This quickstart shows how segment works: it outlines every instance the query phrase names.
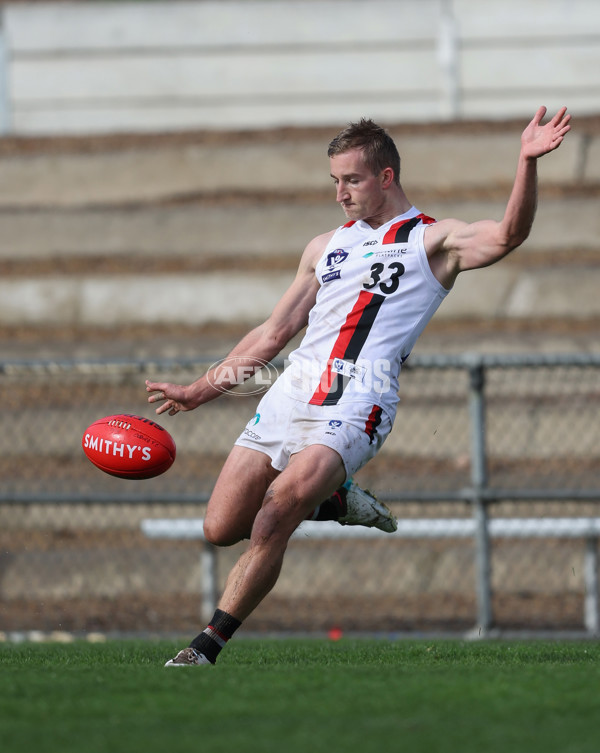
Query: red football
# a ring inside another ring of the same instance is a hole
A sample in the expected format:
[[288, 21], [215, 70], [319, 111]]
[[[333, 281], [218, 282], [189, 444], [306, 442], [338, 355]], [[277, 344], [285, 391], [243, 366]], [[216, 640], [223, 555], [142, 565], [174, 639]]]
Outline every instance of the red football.
[[151, 420], [140, 416], [127, 414], [118, 414], [98, 419], [87, 428], [82, 439], [83, 451], [91, 462], [100, 469], [108, 474], [122, 478], [135, 479], [143, 479], [155, 477], [167, 471], [175, 460], [176, 450], [175, 444], [171, 436], [163, 427]]

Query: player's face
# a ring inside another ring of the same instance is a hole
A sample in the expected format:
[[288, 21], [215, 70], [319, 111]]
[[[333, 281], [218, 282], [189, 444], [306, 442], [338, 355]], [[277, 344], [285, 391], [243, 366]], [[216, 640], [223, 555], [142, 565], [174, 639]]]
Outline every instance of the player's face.
[[330, 157], [330, 173], [336, 187], [336, 200], [341, 206], [347, 218], [351, 220], [368, 220], [377, 216], [382, 209], [385, 201], [384, 193], [382, 189], [382, 176], [373, 174], [370, 169], [365, 163], [362, 149], [353, 149], [341, 154]]

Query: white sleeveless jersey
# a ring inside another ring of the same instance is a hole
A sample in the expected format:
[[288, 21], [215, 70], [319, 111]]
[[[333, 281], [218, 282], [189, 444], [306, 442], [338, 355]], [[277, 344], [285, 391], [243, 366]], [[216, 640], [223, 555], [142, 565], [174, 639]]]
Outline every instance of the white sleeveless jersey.
[[335, 232], [315, 270], [320, 286], [303, 341], [289, 356], [290, 364], [282, 376], [284, 388], [293, 398], [317, 405], [335, 405], [347, 402], [370, 404], [374, 419], [383, 409], [393, 420], [398, 399], [398, 378], [403, 361], [408, 357], [415, 342], [449, 291], [442, 286], [430, 269], [423, 242], [424, 229], [435, 220], [413, 208], [375, 230], [364, 221], [350, 221]]

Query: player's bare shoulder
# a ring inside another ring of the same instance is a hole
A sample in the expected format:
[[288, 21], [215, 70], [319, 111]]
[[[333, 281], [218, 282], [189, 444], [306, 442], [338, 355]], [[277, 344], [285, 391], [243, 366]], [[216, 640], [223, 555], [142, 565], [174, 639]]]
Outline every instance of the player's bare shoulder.
[[427, 255], [430, 257], [439, 251], [446, 249], [448, 244], [446, 242], [451, 235], [467, 225], [466, 222], [456, 219], [443, 219], [431, 224], [426, 227], [424, 234], [424, 242]]
[[451, 289], [460, 270], [458, 257], [452, 250], [452, 236], [468, 225], [464, 221], [453, 219], [444, 219], [427, 226], [424, 232], [423, 241], [425, 249], [431, 270], [439, 282], [447, 289]]
[[305, 248], [302, 259], [302, 264], [305, 264], [313, 270], [315, 269], [327, 246], [336, 231], [335, 230], [331, 230], [312, 239]]

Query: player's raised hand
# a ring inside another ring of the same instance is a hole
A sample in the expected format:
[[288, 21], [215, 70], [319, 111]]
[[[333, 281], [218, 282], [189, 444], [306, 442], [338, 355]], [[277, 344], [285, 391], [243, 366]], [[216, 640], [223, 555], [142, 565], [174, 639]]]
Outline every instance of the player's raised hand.
[[567, 107], [562, 107], [548, 123], [542, 125], [541, 122], [548, 108], [541, 106], [532, 120], [523, 132], [521, 139], [521, 151], [523, 156], [529, 159], [537, 158], [557, 148], [562, 142], [566, 134], [570, 129], [570, 114], [566, 114]]

